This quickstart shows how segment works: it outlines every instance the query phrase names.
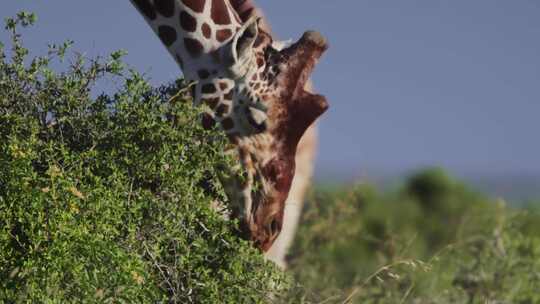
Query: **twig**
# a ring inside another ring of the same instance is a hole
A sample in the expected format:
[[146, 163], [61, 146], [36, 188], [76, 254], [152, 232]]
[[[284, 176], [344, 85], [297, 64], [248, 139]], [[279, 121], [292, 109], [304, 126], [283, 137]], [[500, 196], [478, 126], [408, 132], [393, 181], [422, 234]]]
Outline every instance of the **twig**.
[[149, 255], [153, 262], [155, 267], [158, 269], [164, 280], [173, 294], [173, 298], [177, 298], [177, 296], [174, 288], [161, 268], [154, 256], [153, 256], [145, 242], [143, 242], [143, 245], [145, 249], [147, 254]]
[[406, 292], [402, 298], [400, 302], [400, 304], [401, 304], [405, 303], [405, 301], [408, 297], [414, 288], [414, 284], [413, 282]]
[[343, 304], [347, 304], [351, 303], [352, 300], [361, 289], [375, 277], [376, 277], [381, 273], [390, 269], [398, 265], [405, 264], [410, 264], [412, 260], [401, 260], [390, 264], [383, 266], [366, 278], [359, 286], [355, 287], [351, 293], [349, 295], [342, 303]]
[[192, 81], [184, 88], [183, 88], [176, 93], [176, 94], [169, 98], [168, 102], [171, 103], [171, 102], [176, 100], [176, 99], [190, 90], [192, 86], [196, 85], [197, 83], [197, 81]]

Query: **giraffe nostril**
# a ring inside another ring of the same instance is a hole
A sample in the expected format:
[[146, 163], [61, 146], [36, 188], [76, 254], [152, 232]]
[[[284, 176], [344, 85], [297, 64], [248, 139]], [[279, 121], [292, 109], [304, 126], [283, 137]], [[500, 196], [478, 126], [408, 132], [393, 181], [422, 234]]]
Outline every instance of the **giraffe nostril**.
[[276, 219], [275, 219], [273, 220], [272, 221], [270, 225], [271, 233], [272, 237], [273, 236], [277, 235], [280, 231], [279, 223], [278, 223]]

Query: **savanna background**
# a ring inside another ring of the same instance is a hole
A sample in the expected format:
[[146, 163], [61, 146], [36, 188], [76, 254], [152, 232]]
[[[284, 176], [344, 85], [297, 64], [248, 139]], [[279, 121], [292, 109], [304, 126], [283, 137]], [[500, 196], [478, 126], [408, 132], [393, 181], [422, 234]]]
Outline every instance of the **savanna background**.
[[[32, 302], [64, 303], [68, 302], [287, 303], [540, 303], [540, 160], [540, 119], [540, 5], [530, 1], [368, 2], [295, 1], [290, 3], [259, 1], [277, 35], [285, 39], [299, 37], [305, 29], [319, 29], [332, 43], [312, 77], [318, 92], [326, 95], [332, 107], [320, 121], [320, 143], [315, 180], [306, 203], [298, 235], [289, 257], [289, 270], [284, 273], [264, 261], [256, 251], [235, 236], [235, 222], [225, 222], [208, 208], [213, 198], [225, 198], [217, 177], [231, 161], [220, 153], [225, 141], [218, 132], [207, 132], [197, 124], [198, 110], [191, 107], [178, 68], [128, 1], [7, 1], [0, 4], [6, 27], [0, 34], [0, 271], [0, 301], [7, 303]], [[211, 180], [213, 192], [204, 191], [201, 182]]]

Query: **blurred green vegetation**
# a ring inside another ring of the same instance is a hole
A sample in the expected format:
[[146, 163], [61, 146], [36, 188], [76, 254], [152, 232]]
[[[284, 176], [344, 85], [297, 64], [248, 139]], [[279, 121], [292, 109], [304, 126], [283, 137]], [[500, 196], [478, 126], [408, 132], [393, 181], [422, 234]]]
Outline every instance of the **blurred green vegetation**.
[[351, 190], [337, 189], [314, 193], [303, 214], [299, 232], [289, 259], [291, 270], [299, 285], [290, 302], [323, 303], [540, 303], [540, 214], [532, 208], [525, 210], [511, 209], [504, 201], [492, 199], [470, 189], [464, 184], [451, 178], [441, 169], [434, 168], [421, 171], [409, 177], [404, 186], [397, 190], [381, 193], [368, 184], [359, 184]]

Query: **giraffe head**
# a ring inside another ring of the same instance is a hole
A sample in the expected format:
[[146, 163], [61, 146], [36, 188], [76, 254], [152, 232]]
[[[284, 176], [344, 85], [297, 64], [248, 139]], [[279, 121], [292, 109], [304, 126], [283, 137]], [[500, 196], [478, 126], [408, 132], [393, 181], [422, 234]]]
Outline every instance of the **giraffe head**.
[[[269, 43], [259, 53], [255, 43], [254, 61], [260, 64], [249, 63], [242, 68], [247, 71], [247, 77], [237, 78], [235, 86], [237, 90], [235, 96], [246, 99], [241, 103], [246, 104], [245, 113], [238, 117], [247, 122], [244, 132], [232, 137], [238, 151], [243, 168], [248, 171], [247, 182], [238, 201], [243, 202], [243, 208], [240, 217], [244, 216], [245, 230], [258, 247], [265, 251], [269, 249], [281, 230], [283, 218], [284, 204], [287, 198], [295, 171], [295, 158], [297, 144], [306, 130], [328, 107], [326, 100], [323, 96], [312, 94], [303, 89], [316, 62], [326, 47], [326, 40], [317, 32], [306, 32], [300, 40], [288, 48], [278, 51]], [[255, 37], [266, 34], [255, 30]]]
[[217, 126], [226, 132], [229, 137], [238, 160], [238, 167], [247, 174], [241, 179], [230, 179], [226, 181], [229, 197], [234, 206], [233, 214], [239, 218], [246, 236], [264, 251], [268, 250], [280, 232], [282, 225], [284, 205], [294, 176], [296, 147], [303, 133], [328, 107], [325, 97], [304, 91], [304, 86], [317, 61], [327, 47], [326, 40], [317, 32], [306, 32], [299, 41], [287, 48], [280, 50], [275, 47], [270, 35], [259, 26], [259, 19], [253, 17], [243, 22], [228, 0], [131, 0], [142, 14], [182, 69], [186, 78], [197, 81], [193, 91], [195, 104], [205, 104], [206, 110], [201, 120], [205, 128]]

